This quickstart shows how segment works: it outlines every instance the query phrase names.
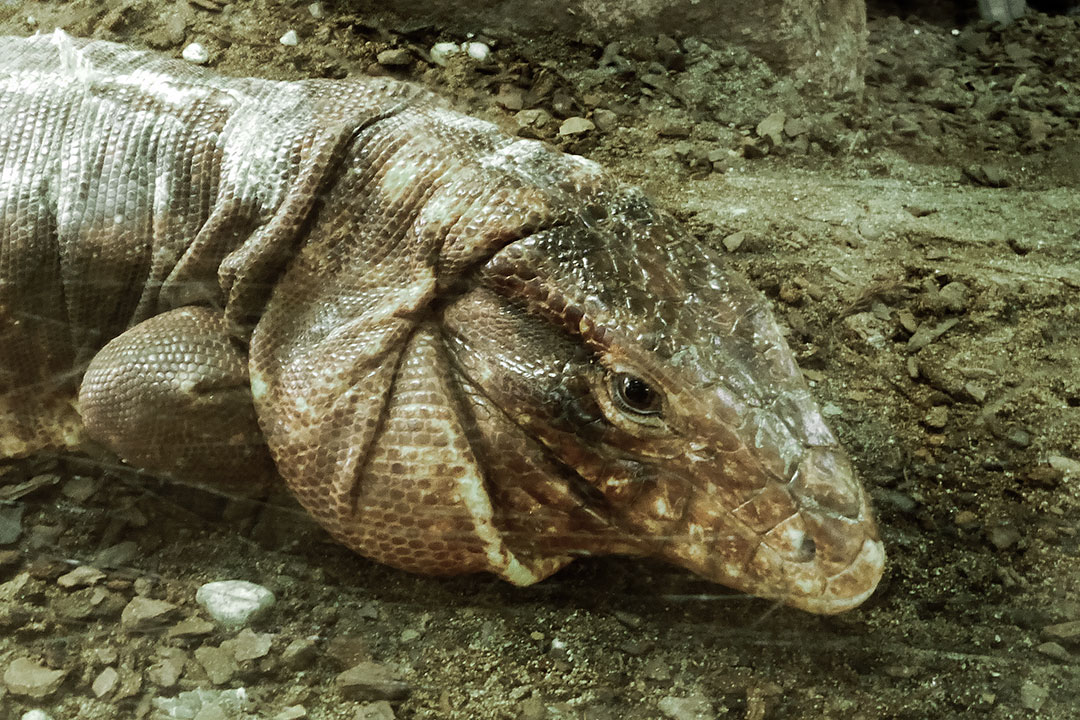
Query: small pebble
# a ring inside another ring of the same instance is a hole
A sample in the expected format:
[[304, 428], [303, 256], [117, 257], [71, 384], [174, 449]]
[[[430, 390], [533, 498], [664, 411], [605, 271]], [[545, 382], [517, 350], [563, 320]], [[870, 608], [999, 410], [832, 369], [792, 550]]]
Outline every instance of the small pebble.
[[177, 648], [163, 648], [158, 651], [160, 659], [149, 668], [147, 675], [150, 681], [159, 686], [166, 689], [175, 686], [182, 674], [189, 657], [185, 652]]
[[481, 62], [485, 62], [489, 59], [491, 52], [490, 48], [487, 44], [480, 42], [474, 41], [461, 44], [462, 48], [468, 56], [474, 60]]
[[220, 647], [204, 646], [197, 648], [194, 652], [195, 659], [202, 666], [211, 682], [216, 685], [227, 684], [239, 670], [239, 666], [229, 651]]
[[616, 113], [610, 110], [602, 108], [597, 108], [593, 113], [592, 119], [599, 130], [606, 132], [611, 130], [617, 126], [618, 117]]
[[445, 66], [451, 56], [461, 52], [461, 47], [459, 44], [450, 42], [441, 42], [433, 45], [429, 52], [432, 62], [441, 66]]
[[1063, 662], [1067, 662], [1071, 660], [1071, 654], [1063, 646], [1055, 642], [1050, 641], [1039, 644], [1035, 649], [1042, 654], [1053, 659]]
[[992, 545], [999, 551], [1003, 551], [1013, 546], [1020, 540], [1021, 536], [1018, 530], [1010, 525], [1002, 523], [998, 523], [991, 526], [986, 529], [987, 538]]
[[162, 627], [174, 612], [178, 609], [176, 605], [165, 601], [140, 596], [136, 596], [125, 606], [121, 614], [121, 625], [127, 630], [133, 632], [142, 632], [154, 630]]
[[1038, 712], [1048, 698], [1049, 694], [1048, 689], [1029, 680], [1021, 684], [1020, 693], [1020, 701], [1022, 706], [1026, 709]]
[[410, 52], [404, 48], [395, 48], [382, 51], [377, 54], [377, 62], [381, 65], [389, 67], [398, 67], [410, 65], [412, 59]]
[[1080, 461], [1067, 457], [1059, 455], [1051, 455], [1046, 459], [1051, 468], [1067, 476], [1080, 478]]
[[251, 702], [246, 689], [242, 688], [218, 690], [200, 688], [179, 693], [176, 697], [155, 697], [152, 702], [153, 707], [167, 718], [194, 718], [198, 720], [206, 719], [247, 717], [246, 709], [250, 707]]
[[199, 43], [194, 42], [187, 45], [183, 50], [181, 54], [183, 59], [194, 64], [201, 65], [209, 61], [209, 53], [206, 48]]
[[66, 497], [78, 503], [84, 502], [90, 498], [96, 490], [96, 485], [93, 478], [85, 476], [74, 476], [62, 486], [61, 491]]
[[968, 302], [969, 288], [962, 282], [955, 281], [947, 284], [942, 288], [938, 294], [938, 299], [945, 307], [949, 311], [955, 313], [961, 313], [966, 309]]
[[756, 133], [759, 137], [767, 139], [771, 142], [773, 146], [779, 146], [782, 142], [782, 135], [784, 128], [786, 117], [784, 111], [777, 111], [772, 113], [762, 120], [756, 127]]
[[595, 128], [595, 124], [586, 118], [574, 116], [566, 119], [560, 126], [559, 131], [559, 135], [564, 137], [568, 136], [579, 135], [590, 131]]
[[293, 47], [297, 46], [299, 42], [299, 38], [295, 30], [289, 30], [280, 37], [279, 40], [280, 44], [289, 47]]
[[111, 568], [115, 568], [128, 565], [141, 553], [138, 544], [133, 541], [124, 541], [103, 549], [95, 554], [94, 560], [94, 564], [100, 567]]
[[267, 633], [260, 634], [254, 632], [249, 628], [245, 628], [234, 638], [221, 643], [221, 648], [231, 653], [236, 661], [243, 662], [258, 659], [266, 656], [270, 649], [274, 635]]
[[516, 112], [521, 110], [524, 106], [524, 92], [522, 89], [509, 84], [502, 84], [499, 88], [496, 98], [497, 103], [508, 110]]
[[307, 6], [309, 14], [315, 19], [325, 19], [325, 11], [321, 2], [313, 2]]
[[167, 631], [167, 636], [170, 638], [202, 636], [210, 634], [214, 629], [214, 625], [208, 621], [200, 617], [192, 616], [177, 623]]
[[119, 680], [119, 674], [113, 667], [106, 667], [94, 680], [91, 687], [94, 694], [97, 698], [101, 698], [108, 694], [114, 690]]
[[20, 720], [53, 720], [51, 715], [40, 709], [34, 709], [26, 712], [21, 716]]
[[715, 717], [714, 709], [708, 699], [701, 695], [693, 695], [688, 697], [667, 696], [660, 699], [658, 706], [663, 715], [671, 720], [702, 720]]
[[229, 580], [207, 583], [199, 588], [196, 594], [196, 600], [208, 613], [215, 620], [224, 626], [236, 628], [245, 625], [254, 620], [273, 605], [276, 599], [273, 593], [266, 588], [251, 582], [238, 580]]
[[930, 429], [940, 430], [946, 426], [948, 419], [948, 407], [941, 405], [932, 407], [924, 418], [924, 422]]
[[747, 237], [747, 233], [744, 231], [740, 231], [731, 234], [725, 237], [722, 242], [727, 252], [736, 252], [743, 244]]
[[388, 666], [370, 662], [363, 662], [337, 675], [334, 682], [344, 697], [354, 700], [402, 700], [410, 694], [412, 688]]
[[300, 705], [286, 706], [282, 710], [272, 717], [272, 720], [300, 720], [309, 716], [304, 707]]
[[389, 702], [384, 700], [366, 704], [358, 708], [353, 720], [395, 720], [395, 716], [393, 708]]
[[281, 658], [285, 665], [290, 668], [296, 670], [301, 670], [305, 669], [314, 663], [318, 655], [317, 647], [315, 641], [310, 638], [298, 638], [290, 643], [282, 652]]
[[61, 686], [67, 672], [51, 669], [24, 657], [16, 659], [9, 664], [3, 675], [3, 681], [9, 692], [15, 695], [24, 696], [32, 698], [44, 698], [54, 693]]
[[23, 530], [23, 516], [25, 508], [22, 504], [7, 506], [0, 506], [0, 545], [8, 545], [16, 542], [22, 534]]
[[977, 514], [969, 510], [962, 510], [957, 513], [954, 518], [954, 523], [962, 529], [973, 529], [979, 525], [979, 518]]
[[1080, 619], [1046, 626], [1041, 630], [1044, 636], [1067, 640], [1080, 639]]
[[77, 567], [70, 572], [63, 575], [57, 579], [57, 583], [61, 588], [70, 589], [91, 586], [99, 582], [107, 576], [100, 569], [87, 565]]

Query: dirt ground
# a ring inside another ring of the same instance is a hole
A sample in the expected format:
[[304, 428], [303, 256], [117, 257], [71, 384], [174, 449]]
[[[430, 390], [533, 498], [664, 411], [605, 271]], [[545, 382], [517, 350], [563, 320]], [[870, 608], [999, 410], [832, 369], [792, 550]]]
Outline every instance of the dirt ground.
[[[468, 112], [595, 159], [648, 190], [705, 241], [716, 245], [770, 297], [831, 424], [849, 450], [874, 499], [889, 557], [885, 581], [863, 608], [835, 617], [818, 617], [729, 593], [662, 564], [615, 558], [581, 560], [545, 583], [521, 590], [487, 577], [429, 579], [379, 567], [336, 546], [294, 506], [255, 505], [69, 458], [35, 458], [0, 471], [0, 718], [522, 719], [1075, 718], [1080, 710], [1080, 67], [1079, 19], [1033, 15], [1005, 28], [871, 13], [868, 85], [860, 97], [814, 98], [744, 52], [687, 38], [627, 37], [614, 46], [579, 38], [522, 39], [476, 30], [491, 52], [485, 61], [457, 53], [438, 66], [428, 52], [436, 42], [468, 40], [416, 22], [299, 3], [192, 1], [0, 2], [0, 32], [19, 35], [60, 25], [73, 34], [127, 41], [175, 54], [197, 40], [220, 72], [287, 78], [385, 72], [430, 85]], [[205, 622], [194, 593], [202, 583], [238, 577], [273, 589], [278, 603], [249, 629], [229, 631]], [[129, 617], [133, 597], [168, 602], [144, 618]], [[10, 670], [19, 658], [33, 665], [25, 678]], [[296, 45], [278, 42], [293, 29]]]

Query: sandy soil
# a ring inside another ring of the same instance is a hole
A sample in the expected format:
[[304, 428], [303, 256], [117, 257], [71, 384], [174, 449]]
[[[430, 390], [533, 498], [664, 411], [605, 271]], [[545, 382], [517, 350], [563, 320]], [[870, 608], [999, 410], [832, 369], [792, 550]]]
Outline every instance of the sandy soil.
[[[661, 564], [614, 558], [582, 561], [533, 589], [515, 589], [485, 577], [432, 580], [378, 567], [336, 546], [292, 505], [255, 505], [69, 458], [35, 458], [0, 471], [0, 719], [39, 709], [53, 718], [583, 718], [1073, 718], [1080, 706], [1080, 53], [1077, 19], [1034, 15], [1008, 28], [940, 25], [883, 15], [871, 17], [870, 68], [863, 97], [811, 98], [742, 51], [683, 38], [631, 37], [609, 48], [583, 39], [480, 36], [493, 50], [487, 63], [455, 55], [444, 68], [429, 62], [433, 42], [465, 40], [414, 22], [326, 9], [319, 19], [302, 3], [183, 4], [148, 0], [47, 3], [0, 1], [0, 32], [20, 35], [60, 24], [73, 34], [123, 40], [177, 54], [190, 41], [202, 42], [220, 72], [290, 78], [384, 72], [426, 83], [472, 113], [596, 159], [653, 193], [704, 240], [719, 246], [773, 300], [803, 367], [874, 497], [891, 562], [884, 583], [864, 608], [827, 619], [734, 595]], [[277, 593], [277, 605], [245, 632], [201, 624], [194, 591], [204, 582], [230, 578], [256, 581]], [[121, 616], [136, 596], [175, 605], [145, 619]], [[559, 134], [568, 117], [588, 117], [596, 127], [578, 134]], [[60, 581], [73, 567], [100, 567], [78, 582]], [[34, 666], [27, 679], [9, 673], [20, 657]], [[299, 36], [295, 47], [277, 41], [289, 29]]]

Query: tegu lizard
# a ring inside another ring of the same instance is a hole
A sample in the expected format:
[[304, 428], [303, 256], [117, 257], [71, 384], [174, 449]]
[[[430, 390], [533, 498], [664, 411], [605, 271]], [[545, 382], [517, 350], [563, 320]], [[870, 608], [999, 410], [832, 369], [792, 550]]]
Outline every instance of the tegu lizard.
[[18, 457], [44, 449], [103, 445], [131, 465], [170, 475], [213, 481], [251, 477], [270, 466], [333, 537], [364, 556], [407, 570], [435, 574], [490, 572], [520, 586], [538, 582], [580, 555], [617, 553], [664, 558], [718, 583], [817, 613], [841, 612], [866, 600], [882, 576], [884, 553], [864, 490], [814, 402], [764, 297], [651, 201], [590, 162], [455, 112], [417, 86], [382, 78], [284, 82], [221, 76], [154, 53], [57, 34], [0, 40], [0, 457]]

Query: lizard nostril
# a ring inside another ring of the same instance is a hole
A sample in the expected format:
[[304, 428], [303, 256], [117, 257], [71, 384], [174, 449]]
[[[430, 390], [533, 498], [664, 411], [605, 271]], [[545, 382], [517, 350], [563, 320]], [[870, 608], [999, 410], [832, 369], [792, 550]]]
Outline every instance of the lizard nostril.
[[800, 562], [810, 562], [815, 558], [817, 550], [815, 541], [808, 535], [805, 535], [798, 548], [798, 556], [797, 560]]

